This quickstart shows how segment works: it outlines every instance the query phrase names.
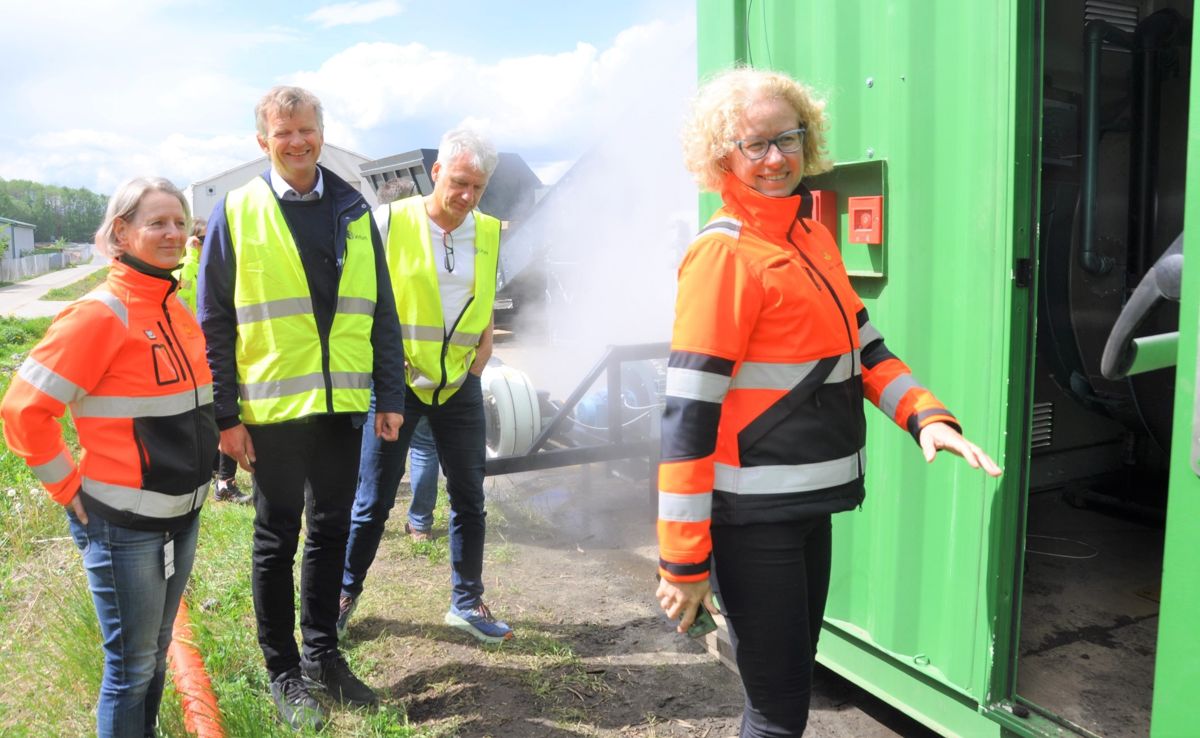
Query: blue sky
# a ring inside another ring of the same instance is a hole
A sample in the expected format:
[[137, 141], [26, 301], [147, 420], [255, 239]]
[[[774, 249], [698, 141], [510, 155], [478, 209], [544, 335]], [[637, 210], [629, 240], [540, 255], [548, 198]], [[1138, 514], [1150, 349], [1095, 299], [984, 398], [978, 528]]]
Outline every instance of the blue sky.
[[278, 83], [301, 84], [319, 94], [326, 109], [326, 141], [376, 158], [435, 143], [443, 130], [467, 121], [488, 130], [502, 150], [518, 152], [549, 182], [607, 131], [628, 129], [629, 112], [654, 106], [654, 115], [678, 118], [695, 78], [694, 12], [691, 0], [525, 0], [290, 2], [247, 0], [0, 0], [0, 27], [5, 29], [3, 82], [0, 88], [0, 175], [110, 192], [120, 180], [139, 174], [165, 175], [182, 186], [260, 155], [253, 136], [253, 105], [266, 89]]

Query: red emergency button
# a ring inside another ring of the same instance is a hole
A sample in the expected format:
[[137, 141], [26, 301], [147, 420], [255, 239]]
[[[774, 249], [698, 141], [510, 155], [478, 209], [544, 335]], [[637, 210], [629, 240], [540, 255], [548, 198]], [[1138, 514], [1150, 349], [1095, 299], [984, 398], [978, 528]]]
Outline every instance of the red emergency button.
[[848, 212], [850, 225], [849, 232], [849, 239], [851, 243], [882, 244], [883, 208], [883, 196], [848, 197]]

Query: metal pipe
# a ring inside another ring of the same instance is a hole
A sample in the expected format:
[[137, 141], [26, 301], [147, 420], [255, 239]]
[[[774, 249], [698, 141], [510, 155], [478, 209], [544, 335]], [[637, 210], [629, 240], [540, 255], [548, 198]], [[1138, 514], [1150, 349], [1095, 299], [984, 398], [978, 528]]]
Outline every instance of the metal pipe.
[[1081, 196], [1081, 239], [1080, 266], [1090, 274], [1101, 275], [1108, 273], [1112, 268], [1114, 260], [1097, 252], [1095, 242], [1096, 198], [1099, 158], [1099, 138], [1101, 50], [1105, 41], [1132, 49], [1134, 36], [1102, 20], [1092, 20], [1086, 24], [1084, 33], [1085, 55], [1084, 114]]
[[1156, 181], [1158, 176], [1161, 81], [1159, 53], [1179, 43], [1179, 30], [1183, 23], [1183, 17], [1174, 9], [1163, 9], [1152, 14], [1140, 23], [1134, 33], [1134, 54], [1132, 71], [1134, 108], [1131, 147], [1129, 206], [1129, 271], [1139, 279], [1148, 267], [1155, 228]]

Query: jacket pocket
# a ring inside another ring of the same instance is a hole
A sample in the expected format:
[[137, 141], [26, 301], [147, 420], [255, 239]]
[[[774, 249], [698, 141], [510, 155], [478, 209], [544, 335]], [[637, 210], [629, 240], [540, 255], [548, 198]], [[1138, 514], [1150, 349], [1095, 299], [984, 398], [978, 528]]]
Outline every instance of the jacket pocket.
[[157, 343], [151, 345], [152, 361], [156, 383], [160, 386], [168, 385], [180, 382], [182, 378], [180, 370], [172, 353], [165, 344]]
[[166, 417], [141, 417], [133, 419], [133, 430], [142, 460], [142, 489], [175, 494], [194, 490], [211, 477], [211, 465], [216, 453], [217, 432], [211, 404], [197, 410]]

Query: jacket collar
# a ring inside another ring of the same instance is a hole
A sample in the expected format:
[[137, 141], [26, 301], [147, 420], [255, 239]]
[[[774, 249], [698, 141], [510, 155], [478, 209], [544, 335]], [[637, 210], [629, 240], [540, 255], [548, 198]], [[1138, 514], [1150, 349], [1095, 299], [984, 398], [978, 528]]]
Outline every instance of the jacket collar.
[[802, 182], [791, 195], [786, 197], [773, 197], [765, 195], [743, 183], [733, 173], [727, 173], [722, 184], [721, 195], [724, 205], [739, 218], [767, 235], [786, 237], [797, 221], [804, 217], [810, 217], [812, 208], [812, 196]]
[[[356, 189], [328, 168], [318, 164], [319, 178], [323, 186], [322, 198], [331, 198], [336, 213], [343, 213], [352, 208], [357, 207], [360, 202], [366, 202], [362, 194]], [[269, 169], [260, 174], [277, 199], [279, 199], [279, 194], [274, 190], [271, 177], [271, 170]]]
[[112, 259], [107, 280], [111, 288], [119, 289], [124, 292], [133, 293], [160, 303], [166, 300], [177, 287], [178, 283], [172, 276], [161, 277], [147, 273], [120, 259]]

